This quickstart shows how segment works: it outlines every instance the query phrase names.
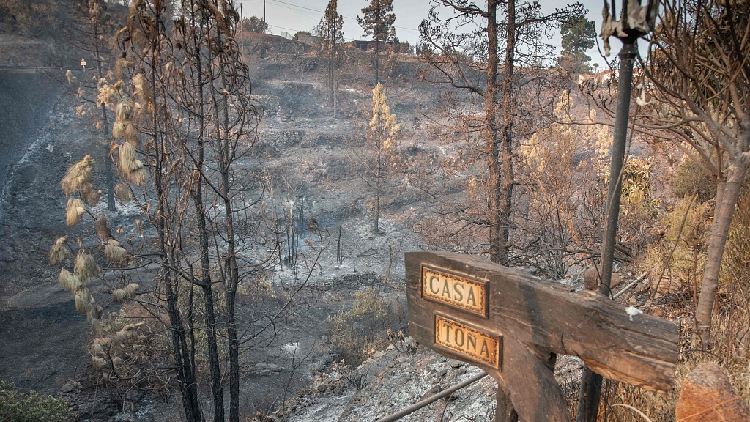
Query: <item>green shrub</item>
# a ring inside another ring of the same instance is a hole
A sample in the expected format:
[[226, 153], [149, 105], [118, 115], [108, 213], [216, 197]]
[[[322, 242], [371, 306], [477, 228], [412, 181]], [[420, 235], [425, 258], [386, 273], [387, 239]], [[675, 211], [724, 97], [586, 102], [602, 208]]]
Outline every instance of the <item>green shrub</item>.
[[76, 415], [65, 401], [49, 396], [43, 396], [34, 391], [24, 394], [16, 391], [14, 385], [6, 382], [0, 381], [0, 420], [6, 422], [72, 422], [76, 420]]

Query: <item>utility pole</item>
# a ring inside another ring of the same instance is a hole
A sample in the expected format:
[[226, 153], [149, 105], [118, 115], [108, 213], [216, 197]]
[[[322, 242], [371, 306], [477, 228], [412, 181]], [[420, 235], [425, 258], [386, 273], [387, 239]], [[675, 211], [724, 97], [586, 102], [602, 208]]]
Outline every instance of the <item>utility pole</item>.
[[[619, 22], [615, 20], [616, 12], [613, 1], [611, 14], [605, 4], [601, 34], [605, 42], [605, 51], [609, 52], [609, 36], [615, 36], [624, 44], [619, 54], [620, 62], [613, 144], [610, 151], [611, 158], [606, 207], [607, 214], [602, 242], [601, 265], [599, 272], [600, 282], [598, 292], [609, 298], [615, 246], [617, 241], [617, 230], [622, 184], [622, 173], [625, 157], [634, 63], [637, 53], [637, 39], [649, 33], [655, 24], [655, 16], [658, 12], [658, 1], [648, 0], [646, 6], [641, 6], [641, 0], [629, 0], [638, 2], [637, 7], [644, 12], [640, 22], [631, 22], [629, 16], [631, 4], [624, 0]], [[596, 422], [598, 413], [603, 377], [584, 365], [579, 394], [576, 422]]]

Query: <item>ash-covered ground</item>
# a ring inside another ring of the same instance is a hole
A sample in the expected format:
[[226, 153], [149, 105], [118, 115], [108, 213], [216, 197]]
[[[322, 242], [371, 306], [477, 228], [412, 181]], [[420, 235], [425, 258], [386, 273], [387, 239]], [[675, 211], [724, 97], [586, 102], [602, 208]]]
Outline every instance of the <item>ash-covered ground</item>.
[[[263, 157], [264, 170], [276, 180], [275, 201], [292, 203], [326, 235], [316, 244], [323, 252], [304, 247], [304, 233], [297, 270], [279, 264], [273, 271], [273, 286], [282, 296], [285, 289], [300, 287], [292, 309], [276, 324], [273, 332], [243, 349], [242, 411], [249, 418], [258, 412], [293, 421], [372, 420], [404, 407], [438, 388], [443, 389], [472, 375], [478, 370], [397, 338], [387, 350], [375, 353], [361, 368], [339, 368], [326, 340], [327, 318], [350, 305], [355, 292], [371, 287], [405, 319], [403, 252], [428, 249], [427, 241], [412, 230], [412, 224], [422, 219], [431, 206], [424, 193], [403, 179], [394, 181], [383, 199], [379, 234], [371, 232], [373, 195], [362, 176], [361, 160], [366, 158], [364, 129], [371, 106], [370, 56], [363, 54], [355, 55], [341, 78], [338, 119], [331, 118], [324, 85], [324, 65], [308, 46], [278, 38], [263, 37], [249, 42], [246, 51], [262, 116], [257, 154]], [[85, 230], [65, 227], [65, 199], [59, 183], [67, 168], [88, 153], [100, 164], [107, 158], [91, 120], [74, 112], [82, 100], [72, 95], [61, 70], [32, 75], [5, 70], [0, 73], [0, 169], [2, 173], [0, 269], [0, 379], [13, 382], [22, 390], [35, 390], [68, 398], [84, 420], [174, 420], [179, 408], [178, 397], [160, 397], [134, 392], [111, 394], [92, 381], [88, 347], [94, 333], [85, 316], [77, 314], [71, 296], [56, 283], [59, 269], [48, 264], [48, 249], [59, 235], [88, 236]], [[387, 82], [388, 101], [401, 126], [401, 147], [442, 153], [437, 139], [432, 141], [425, 122], [430, 119], [430, 109], [440, 101], [441, 88], [418, 81], [419, 63], [406, 57], [391, 66]], [[492, 420], [495, 383], [487, 378], [414, 415], [411, 420], [422, 420], [438, 413], [453, 420], [462, 415], [478, 420]], [[137, 216], [137, 209], [118, 203], [118, 211], [106, 215], [114, 227]], [[240, 312], [254, 312], [259, 306], [251, 296], [239, 297]], [[569, 375], [579, 369], [577, 361], [561, 361], [561, 372]], [[341, 260], [337, 259], [340, 232]], [[102, 182], [101, 166], [95, 180]], [[95, 212], [106, 212], [101, 204]]]

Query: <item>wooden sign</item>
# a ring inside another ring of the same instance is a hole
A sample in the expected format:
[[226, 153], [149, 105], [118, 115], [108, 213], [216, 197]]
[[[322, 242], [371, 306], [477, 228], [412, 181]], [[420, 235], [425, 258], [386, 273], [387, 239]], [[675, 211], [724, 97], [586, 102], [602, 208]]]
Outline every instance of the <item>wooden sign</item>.
[[426, 266], [422, 266], [422, 296], [426, 299], [444, 303], [449, 306], [475, 313], [487, 317], [487, 282], [474, 279], [466, 275], [452, 274], [446, 271]]
[[508, 390], [513, 405], [522, 420], [530, 422], [570, 421], [565, 399], [554, 377], [553, 368], [556, 354], [578, 355], [592, 370], [608, 378], [655, 390], [665, 391], [672, 387], [678, 352], [677, 327], [669, 321], [644, 314], [636, 315], [626, 312], [625, 307], [593, 292], [570, 292], [551, 282], [471, 256], [446, 253], [416, 252], [405, 254], [410, 335], [419, 342], [434, 349], [445, 356], [470, 362], [484, 369]]
[[462, 355], [468, 359], [486, 364], [499, 369], [500, 367], [500, 352], [502, 345], [502, 338], [491, 334], [457, 321], [449, 317], [438, 315], [435, 315], [435, 324], [434, 345], [441, 347]]

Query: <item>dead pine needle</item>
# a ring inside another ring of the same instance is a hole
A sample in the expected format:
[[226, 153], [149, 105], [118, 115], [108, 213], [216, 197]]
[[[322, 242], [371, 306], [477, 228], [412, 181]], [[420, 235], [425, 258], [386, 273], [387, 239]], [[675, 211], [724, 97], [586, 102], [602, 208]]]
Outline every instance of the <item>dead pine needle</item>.
[[141, 185], [145, 182], [146, 176], [146, 172], [144, 168], [143, 162], [137, 159], [137, 153], [132, 142], [125, 142], [119, 146], [119, 166], [125, 178], [132, 183], [136, 185]]
[[71, 255], [70, 249], [65, 245], [65, 241], [67, 240], [67, 236], [64, 236], [57, 239], [52, 247], [50, 251], [49, 261], [52, 266], [61, 262]]
[[148, 104], [153, 102], [153, 97], [150, 86], [148, 82], [142, 73], [139, 73], [134, 76], [132, 80], [134, 88], [134, 93], [140, 97], [144, 102]]
[[71, 226], [78, 224], [81, 218], [85, 211], [84, 203], [78, 198], [70, 198], [67, 203], [66, 210], [66, 225]]
[[66, 76], [67, 80], [70, 85], [73, 85], [77, 83], [77, 78], [73, 75], [71, 70], [69, 68], [66, 72]]
[[125, 301], [133, 299], [138, 288], [138, 284], [132, 283], [121, 289], [117, 289], [113, 291], [112, 296], [114, 302], [119, 303], [125, 302]]
[[93, 256], [83, 251], [79, 251], [75, 263], [74, 271], [80, 278], [82, 282], [85, 282], [91, 278], [99, 277], [100, 273], [100, 269], [94, 260]]
[[129, 187], [123, 184], [116, 185], [114, 190], [115, 192], [115, 196], [119, 201], [123, 203], [127, 203], [131, 201], [134, 197], [132, 192]]
[[112, 134], [115, 139], [120, 139], [124, 136], [125, 130], [125, 123], [119, 122], [117, 122], [113, 124]]
[[104, 242], [106, 242], [112, 238], [111, 232], [108, 226], [108, 222], [106, 216], [102, 213], [95, 221], [95, 226], [98, 237]]
[[119, 147], [119, 161], [120, 167], [124, 173], [129, 173], [136, 170], [142, 167], [142, 163], [139, 167], [139, 160], [137, 160], [137, 154], [135, 148], [132, 143], [128, 142], [123, 142]]
[[75, 306], [77, 311], [81, 314], [88, 314], [93, 308], [94, 300], [90, 293], [89, 289], [85, 288], [76, 293], [75, 298]]
[[92, 189], [91, 178], [91, 171], [93, 167], [94, 161], [88, 154], [83, 159], [71, 167], [61, 181], [62, 188], [66, 196], [70, 196], [70, 194], [77, 191], [85, 194]]
[[92, 322], [90, 321], [102, 319], [101, 318], [103, 314], [103, 308], [99, 305], [93, 305], [93, 302], [92, 304], [92, 308], [86, 313], [87, 317], [87, 321]]
[[110, 239], [105, 247], [105, 256], [107, 260], [118, 265], [123, 265], [127, 260], [127, 252], [115, 239]]
[[144, 168], [142, 168], [143, 164], [139, 159], [135, 161], [142, 167], [128, 174], [128, 178], [132, 184], [139, 186], [144, 184], [147, 174]]
[[87, 203], [91, 206], [95, 206], [99, 201], [101, 196], [99, 191], [93, 190], [93, 188], [90, 188], [85, 194], [85, 198]]
[[118, 122], [125, 122], [130, 120], [132, 112], [133, 106], [132, 102], [128, 100], [124, 99], [117, 103], [115, 110], [116, 120]]
[[75, 293], [82, 285], [80, 278], [76, 275], [71, 273], [66, 269], [62, 269], [58, 277], [60, 285], [66, 290], [71, 291]]

